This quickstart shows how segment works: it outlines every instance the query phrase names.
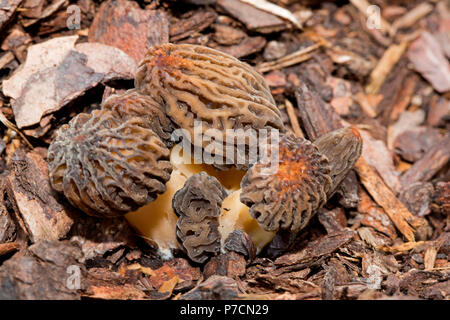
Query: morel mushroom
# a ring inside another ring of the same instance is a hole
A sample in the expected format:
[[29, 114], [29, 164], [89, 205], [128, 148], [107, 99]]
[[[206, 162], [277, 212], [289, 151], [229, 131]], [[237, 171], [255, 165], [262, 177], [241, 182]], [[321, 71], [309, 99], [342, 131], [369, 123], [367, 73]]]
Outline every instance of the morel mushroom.
[[329, 159], [330, 171], [330, 175], [333, 182], [333, 188], [328, 191], [327, 195], [328, 199], [334, 192], [336, 188], [344, 179], [348, 173], [348, 172], [355, 164], [362, 152], [362, 139], [357, 129], [353, 127], [347, 127], [342, 129], [336, 130], [320, 137], [314, 141], [314, 145], [316, 145], [320, 153]]
[[[219, 180], [222, 185], [227, 191], [232, 192], [239, 189], [241, 180], [245, 172], [237, 170], [233, 168], [228, 171], [220, 171], [209, 165], [188, 163], [191, 159], [186, 157], [182, 148], [178, 149], [176, 146], [171, 149], [170, 161], [173, 167], [173, 171], [169, 180], [166, 184], [166, 191], [162, 194], [154, 201], [125, 216], [128, 221], [141, 235], [146, 241], [157, 248], [162, 257], [169, 258], [172, 256], [172, 250], [180, 247], [176, 235], [176, 225], [178, 218], [172, 207], [172, 200], [176, 192], [182, 188], [188, 178], [203, 171]], [[238, 197], [236, 201], [248, 210], [245, 205], [241, 204]]]
[[[234, 164], [244, 168], [248, 165], [249, 160], [248, 155], [244, 154], [244, 159], [236, 160], [243, 150], [248, 150], [250, 142], [248, 137], [240, 141], [241, 135], [236, 136], [233, 130], [262, 129], [274, 129], [285, 131], [280, 114], [264, 78], [248, 65], [231, 56], [216, 50], [201, 46], [185, 44], [164, 44], [149, 50], [145, 57], [141, 62], [135, 78], [135, 87], [142, 93], [152, 96], [156, 101], [164, 106], [166, 113], [176, 125], [188, 132], [187, 137], [194, 146], [203, 148], [205, 152], [216, 157], [215, 165]], [[223, 147], [225, 141], [231, 141], [234, 152], [226, 152]], [[196, 139], [201, 133], [202, 139]], [[196, 120], [202, 125], [195, 125]]]
[[163, 142], [152, 130], [147, 127], [142, 119], [136, 117], [125, 120], [117, 119], [109, 110], [96, 110], [89, 114], [81, 113], [59, 129], [56, 137], [49, 147], [48, 158], [51, 186], [56, 190], [63, 193], [72, 204], [92, 216], [110, 217], [123, 215], [140, 207], [154, 200], [158, 194], [163, 193], [166, 189], [165, 184], [169, 179], [172, 168], [169, 159], [170, 152]]
[[171, 121], [165, 114], [162, 106], [149, 96], [141, 94], [136, 89], [131, 89], [121, 94], [109, 96], [102, 105], [103, 109], [110, 110], [115, 117], [125, 120], [133, 117], [137, 117], [141, 118], [146, 126], [154, 131], [168, 146], [172, 146], [171, 138], [171, 134], [173, 130], [173, 126]]
[[291, 134], [286, 134], [281, 140], [279, 146], [279, 160], [277, 173], [268, 175], [266, 170], [274, 163], [257, 163], [250, 168], [242, 181], [242, 193], [240, 198], [242, 202], [250, 207], [250, 213], [266, 231], [275, 231], [281, 229], [288, 229], [293, 232], [297, 232], [304, 228], [313, 215], [328, 199], [332, 195], [336, 188], [353, 166], [361, 154], [362, 140], [357, 130], [353, 128], [345, 128], [330, 133], [318, 139], [314, 144], [306, 140], [295, 137]]
[[203, 263], [212, 255], [216, 254], [220, 251], [221, 243], [221, 235], [218, 229], [219, 224], [218, 220], [223, 199], [228, 195], [220, 183], [217, 179], [208, 175], [204, 171], [190, 177], [186, 182], [183, 188], [176, 192], [173, 198], [172, 205], [176, 214], [179, 216], [176, 227], [176, 235], [180, 242], [181, 246], [192, 260], [199, 263]]

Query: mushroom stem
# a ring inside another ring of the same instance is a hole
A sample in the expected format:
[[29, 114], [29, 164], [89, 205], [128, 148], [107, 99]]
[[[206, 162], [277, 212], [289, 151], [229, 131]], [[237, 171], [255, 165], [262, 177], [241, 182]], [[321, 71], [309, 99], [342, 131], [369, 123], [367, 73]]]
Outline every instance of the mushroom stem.
[[222, 245], [223, 248], [223, 243], [234, 230], [240, 230], [244, 231], [249, 235], [255, 246], [257, 255], [274, 237], [277, 232], [268, 231], [264, 230], [250, 214], [249, 207], [244, 204], [240, 201], [241, 189], [240, 189], [230, 194], [223, 202], [221, 210], [222, 210], [221, 216], [219, 218], [219, 232], [221, 233]]
[[[126, 218], [130, 224], [148, 243], [157, 248], [163, 258], [168, 258], [172, 257], [171, 250], [179, 248], [176, 236], [176, 225], [178, 218], [172, 207], [172, 200], [176, 192], [184, 186], [187, 179], [194, 175], [203, 171], [209, 175], [217, 178], [222, 185], [229, 193], [239, 189], [241, 180], [245, 173], [234, 168], [227, 171], [222, 171], [215, 169], [212, 165], [198, 164], [194, 164], [192, 160], [185, 157], [181, 150], [175, 146], [171, 150], [170, 159], [173, 169], [170, 179], [166, 184], [166, 191], [158, 196], [156, 200], [144, 206], [133, 212], [127, 213]], [[237, 197], [237, 202], [242, 205]]]
[[172, 199], [177, 190], [181, 189], [187, 179], [176, 167], [172, 172], [170, 179], [166, 185], [166, 191], [162, 194], [158, 196], [156, 200], [144, 206], [133, 212], [128, 213], [125, 217], [132, 227], [151, 245], [157, 248], [162, 257], [168, 259], [172, 257], [172, 249], [178, 248], [175, 232], [176, 223], [178, 219], [172, 208]]

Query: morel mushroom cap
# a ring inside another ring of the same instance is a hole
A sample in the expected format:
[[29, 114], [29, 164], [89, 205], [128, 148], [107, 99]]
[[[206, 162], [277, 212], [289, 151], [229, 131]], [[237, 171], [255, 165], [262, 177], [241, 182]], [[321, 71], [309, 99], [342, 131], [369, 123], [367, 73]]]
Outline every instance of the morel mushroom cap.
[[[210, 138], [214, 142], [220, 139], [222, 143], [218, 143], [206, 151], [218, 158], [224, 163], [236, 163], [236, 151], [231, 156], [224, 151], [223, 144], [231, 133], [226, 129], [254, 129], [273, 128], [284, 132], [284, 128], [280, 114], [264, 78], [248, 65], [231, 56], [216, 50], [201, 46], [185, 44], [164, 44], [149, 50], [141, 62], [135, 78], [135, 86], [140, 92], [150, 95], [164, 105], [166, 113], [176, 125], [186, 130], [189, 134], [190, 142], [196, 146], [205, 148], [212, 145], [206, 138], [197, 143], [194, 137], [199, 133]], [[242, 142], [233, 139], [233, 147], [240, 146], [247, 149], [249, 145], [249, 138]], [[193, 125], [196, 120], [201, 121], [202, 127]], [[205, 132], [209, 129], [213, 129], [214, 133]]]
[[241, 184], [242, 188], [241, 201], [250, 207], [250, 213], [265, 230], [274, 231], [280, 229], [289, 229], [295, 233], [305, 227], [308, 222], [315, 213], [329, 198], [354, 165], [361, 153], [362, 141], [358, 131], [353, 128], [344, 128], [330, 133], [316, 140], [317, 145], [300, 138], [296, 138], [291, 134], [286, 134], [281, 140], [279, 146], [279, 161], [277, 173], [271, 175], [267, 173], [267, 169], [272, 163], [257, 163], [249, 169]]
[[190, 177], [186, 182], [183, 188], [176, 192], [172, 201], [172, 205], [175, 212], [179, 217], [176, 226], [176, 234], [181, 246], [192, 260], [199, 263], [204, 263], [210, 256], [219, 252], [221, 245], [221, 235], [218, 229], [219, 225], [218, 218], [221, 212], [222, 201], [228, 195], [217, 179], [208, 175], [204, 171]]
[[273, 162], [258, 162], [251, 167], [241, 182], [242, 191], [240, 201], [250, 207], [250, 213], [265, 230], [272, 231], [283, 229], [299, 230], [304, 227], [312, 216], [313, 211], [325, 203], [327, 199], [327, 193], [332, 187], [332, 180], [330, 176], [330, 167], [327, 158], [319, 153], [318, 149], [310, 141], [296, 137], [290, 132], [281, 138], [279, 145], [279, 160], [277, 172], [269, 175], [266, 171], [273, 166]]
[[153, 130], [169, 147], [172, 145], [171, 138], [171, 134], [173, 130], [173, 125], [169, 118], [165, 114], [162, 106], [149, 96], [141, 94], [135, 89], [131, 89], [121, 94], [109, 96], [102, 105], [103, 109], [110, 110], [114, 116], [124, 120], [134, 117], [141, 117], [145, 125]]
[[139, 118], [130, 118], [125, 121], [118, 119], [108, 110], [96, 110], [89, 114], [80, 114], [58, 130], [57, 136], [51, 144], [48, 151], [48, 159], [51, 184], [55, 190], [62, 192], [72, 204], [90, 215], [108, 217], [123, 215], [155, 199], [156, 195], [165, 191], [165, 184], [170, 177], [172, 167], [168, 160], [170, 152], [163, 142], [151, 129], [147, 128], [143, 120]]
[[329, 159], [330, 169], [330, 175], [333, 181], [333, 188], [327, 193], [329, 198], [336, 188], [345, 178], [349, 171], [353, 167], [360, 156], [362, 151], [362, 139], [360, 134], [356, 128], [352, 127], [346, 127], [329, 133], [320, 137], [314, 141], [314, 145], [316, 145], [320, 153], [327, 157]]

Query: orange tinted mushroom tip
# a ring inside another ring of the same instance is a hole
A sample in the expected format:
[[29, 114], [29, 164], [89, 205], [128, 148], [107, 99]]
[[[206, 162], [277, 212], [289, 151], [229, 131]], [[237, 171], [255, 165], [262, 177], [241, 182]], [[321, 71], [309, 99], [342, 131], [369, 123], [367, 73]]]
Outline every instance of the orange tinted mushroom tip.
[[329, 175], [330, 169], [327, 158], [320, 154], [316, 146], [309, 141], [294, 136], [286, 133], [282, 138], [279, 145], [279, 159], [277, 171], [273, 174], [266, 174], [273, 164], [258, 162], [250, 168], [241, 183], [242, 191], [240, 201], [250, 207], [250, 213], [266, 231], [275, 231], [281, 229], [288, 229], [295, 232], [301, 230], [308, 222], [317, 208], [324, 204], [327, 198], [327, 191], [332, 188], [332, 181]]
[[277, 170], [274, 176], [275, 180], [280, 186], [280, 198], [283, 199], [290, 193], [302, 187], [305, 180], [311, 180], [315, 173], [322, 168], [322, 166], [326, 167], [327, 165], [322, 158], [316, 156], [314, 148], [310, 147], [308, 143], [295, 144], [285, 138], [280, 141], [279, 150], [279, 162]]
[[171, 44], [165, 44], [163, 45], [154, 47], [150, 49], [147, 53], [146, 58], [141, 62], [141, 66], [145, 64], [148, 67], [153, 67], [165, 72], [172, 73], [180, 68], [186, 68], [190, 66], [191, 62], [181, 56], [178, 52], [174, 52], [171, 49]]
[[332, 195], [338, 186], [352, 168], [354, 164], [361, 154], [362, 140], [358, 132], [353, 127], [348, 127], [331, 132], [317, 139], [314, 143], [288, 134], [284, 135], [279, 144], [279, 155], [277, 172], [273, 174], [267, 174], [267, 169], [274, 165], [270, 163], [258, 162], [250, 168], [241, 183], [242, 192], [240, 201], [250, 207], [250, 213], [266, 231], [275, 231], [281, 229], [287, 229], [293, 232], [297, 232], [304, 228], [315, 213]]
[[360, 133], [356, 127], [352, 126], [353, 127], [350, 127], [354, 136], [360, 139], [362, 139]]

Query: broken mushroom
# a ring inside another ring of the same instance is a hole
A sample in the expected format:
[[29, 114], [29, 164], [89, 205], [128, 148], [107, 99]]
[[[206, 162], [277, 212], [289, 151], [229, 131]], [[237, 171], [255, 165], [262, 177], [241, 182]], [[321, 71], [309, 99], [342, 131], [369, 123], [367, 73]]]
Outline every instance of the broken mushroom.
[[177, 191], [173, 198], [172, 203], [175, 212], [179, 218], [176, 225], [176, 235], [180, 242], [181, 246], [192, 260], [199, 263], [203, 263], [212, 255], [216, 254], [220, 251], [221, 243], [221, 236], [218, 229], [219, 225], [218, 220], [223, 199], [228, 195], [220, 183], [217, 179], [208, 175], [204, 171], [190, 177], [186, 182], [183, 188]]
[[136, 117], [125, 120], [117, 119], [109, 110], [95, 110], [90, 114], [81, 113], [60, 128], [48, 151], [48, 160], [51, 185], [56, 190], [63, 193], [72, 204], [92, 216], [112, 217], [123, 215], [140, 207], [154, 200], [158, 194], [163, 193], [166, 189], [165, 184], [169, 179], [172, 168], [169, 159], [170, 152], [160, 138], [150, 129], [146, 127], [143, 120]]
[[[226, 129], [274, 129], [285, 131], [280, 112], [263, 77], [247, 64], [229, 55], [207, 47], [187, 44], [164, 44], [150, 49], [140, 64], [135, 79], [135, 86], [140, 92], [151, 96], [159, 103], [164, 106], [166, 114], [179, 127], [187, 131], [187, 138], [194, 146], [203, 148], [206, 152], [216, 157], [215, 165], [237, 164], [238, 148], [249, 149], [249, 139], [239, 140], [237, 136], [230, 136], [236, 132]], [[234, 145], [235, 152], [225, 152], [223, 143], [228, 140]], [[248, 166], [248, 159], [243, 159], [242, 167]], [[197, 135], [202, 135], [202, 139], [196, 140]]]

